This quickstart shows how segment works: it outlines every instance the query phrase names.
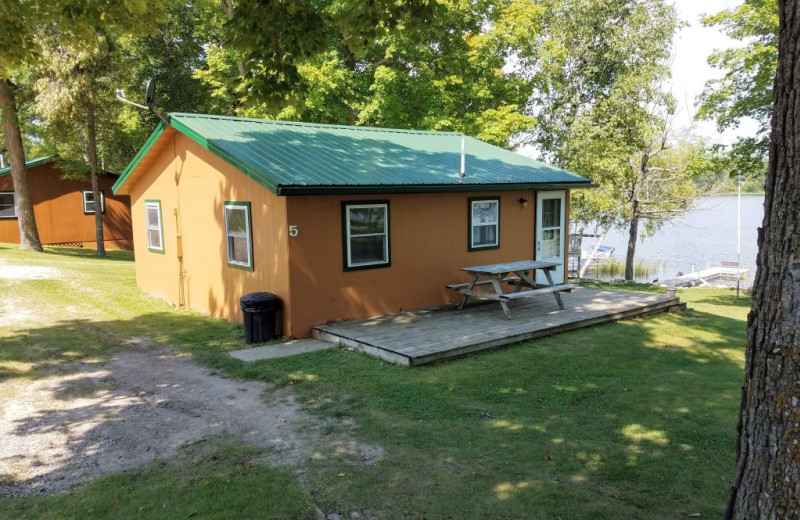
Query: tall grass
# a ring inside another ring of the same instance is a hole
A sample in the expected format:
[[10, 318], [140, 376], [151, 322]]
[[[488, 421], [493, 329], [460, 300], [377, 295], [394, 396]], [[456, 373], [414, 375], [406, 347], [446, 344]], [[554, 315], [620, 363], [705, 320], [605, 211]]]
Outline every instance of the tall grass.
[[[624, 277], [625, 271], [625, 262], [614, 258], [599, 259], [590, 266], [586, 273], [586, 277], [604, 281], [610, 281], [620, 277]], [[639, 261], [634, 264], [634, 278], [641, 280], [645, 280], [655, 276], [663, 269], [664, 264], [656, 264]]]

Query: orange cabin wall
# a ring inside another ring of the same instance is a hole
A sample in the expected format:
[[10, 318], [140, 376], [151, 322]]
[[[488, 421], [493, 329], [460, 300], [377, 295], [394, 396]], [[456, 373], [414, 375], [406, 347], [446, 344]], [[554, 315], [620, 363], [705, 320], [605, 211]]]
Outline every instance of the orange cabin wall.
[[[352, 196], [287, 196], [288, 224], [298, 226], [298, 236], [289, 238], [291, 300], [298, 303], [293, 312], [290, 336], [307, 337], [312, 326], [324, 322], [358, 318], [454, 302], [458, 296], [454, 291], [444, 288], [446, 284], [468, 281], [462, 267], [528, 259], [533, 258], [534, 244], [535, 192], [527, 190], [505, 192], [447, 193]], [[374, 201], [389, 200], [390, 266], [353, 271], [344, 271], [342, 216], [342, 201]], [[468, 252], [468, 198], [497, 195], [500, 199], [500, 248]], [[528, 200], [527, 206], [519, 202], [521, 196]]]
[[[142, 290], [173, 303], [232, 321], [241, 322], [240, 297], [253, 291], [266, 291], [278, 294], [286, 307], [281, 314], [286, 331], [291, 320], [286, 215], [286, 199], [274, 195], [231, 165], [182, 134], [173, 133], [161, 137], [173, 142], [141, 168], [130, 188], [136, 260], [137, 283]], [[254, 271], [228, 266], [223, 203], [227, 201], [251, 202]], [[145, 215], [145, 200], [160, 200], [162, 213], [164, 254], [149, 251]], [[180, 259], [177, 253], [177, 234], [182, 239], [183, 255]]]
[[[28, 169], [29, 186], [34, 209], [34, 214], [40, 239], [43, 244], [79, 243], [86, 247], [96, 248], [95, 219], [93, 214], [84, 214], [82, 191], [92, 189], [89, 180], [61, 179], [62, 172], [52, 164], [48, 163]], [[113, 195], [111, 188], [117, 178], [100, 175], [98, 179], [99, 185], [104, 194], [106, 211], [103, 215], [104, 244], [107, 249], [133, 250], [133, 236], [131, 226], [130, 197], [123, 195]], [[0, 218], [0, 242], [11, 243], [19, 243], [19, 226], [17, 218]], [[0, 191], [13, 191], [12, 176], [8, 174], [0, 178]]]

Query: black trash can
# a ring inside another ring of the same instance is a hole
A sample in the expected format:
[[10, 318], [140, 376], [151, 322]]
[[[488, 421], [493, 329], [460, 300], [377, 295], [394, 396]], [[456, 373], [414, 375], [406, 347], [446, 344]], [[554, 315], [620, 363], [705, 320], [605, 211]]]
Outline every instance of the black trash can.
[[246, 343], [258, 343], [268, 341], [277, 338], [277, 312], [281, 306], [280, 298], [274, 294], [266, 292], [254, 292], [243, 296], [240, 300], [240, 307], [243, 311], [244, 323], [244, 334]]

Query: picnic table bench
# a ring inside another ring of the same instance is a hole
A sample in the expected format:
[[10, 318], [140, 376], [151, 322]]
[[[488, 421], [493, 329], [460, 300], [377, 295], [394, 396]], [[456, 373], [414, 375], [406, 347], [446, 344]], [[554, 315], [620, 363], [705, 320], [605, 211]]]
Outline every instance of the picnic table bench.
[[[553, 294], [560, 310], [565, 309], [560, 293], [569, 292], [577, 286], [570, 284], [555, 284], [550, 273], [561, 264], [554, 262], [529, 260], [523, 261], [462, 268], [462, 270], [470, 274], [473, 278], [470, 282], [445, 285], [447, 288], [458, 292], [463, 296], [457, 308], [462, 309], [471, 296], [498, 301], [502, 308], [506, 317], [511, 318], [508, 301], [540, 294], [549, 293]], [[548, 285], [535, 283], [535, 270], [541, 270], [548, 281]], [[516, 291], [505, 293], [502, 287], [503, 283], [516, 286]], [[489, 286], [494, 290], [482, 290], [476, 287]], [[531, 289], [524, 290], [527, 286]]]

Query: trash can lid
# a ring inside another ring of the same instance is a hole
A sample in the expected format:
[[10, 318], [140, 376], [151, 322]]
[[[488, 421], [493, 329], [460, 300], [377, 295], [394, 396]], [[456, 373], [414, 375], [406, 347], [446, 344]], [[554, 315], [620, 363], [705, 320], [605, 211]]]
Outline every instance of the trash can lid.
[[240, 306], [242, 310], [248, 310], [252, 311], [257, 310], [266, 310], [278, 308], [280, 305], [280, 300], [278, 296], [272, 293], [266, 292], [254, 292], [243, 296], [240, 300]]

